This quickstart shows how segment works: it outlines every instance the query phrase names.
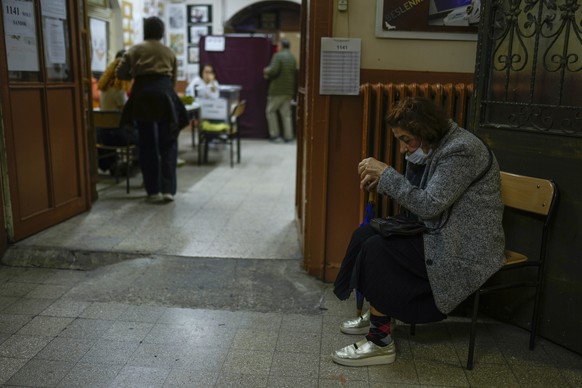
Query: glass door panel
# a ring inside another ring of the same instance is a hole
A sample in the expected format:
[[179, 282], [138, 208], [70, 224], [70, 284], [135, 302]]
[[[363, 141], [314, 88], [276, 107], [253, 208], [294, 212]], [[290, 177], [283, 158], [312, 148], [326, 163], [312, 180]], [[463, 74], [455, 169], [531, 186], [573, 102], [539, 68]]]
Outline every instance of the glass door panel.
[[9, 80], [23, 82], [37, 82], [41, 81], [39, 54], [39, 43], [37, 39], [36, 27], [35, 6], [33, 0], [3, 0], [2, 4], [4, 32], [7, 56], [8, 74]]

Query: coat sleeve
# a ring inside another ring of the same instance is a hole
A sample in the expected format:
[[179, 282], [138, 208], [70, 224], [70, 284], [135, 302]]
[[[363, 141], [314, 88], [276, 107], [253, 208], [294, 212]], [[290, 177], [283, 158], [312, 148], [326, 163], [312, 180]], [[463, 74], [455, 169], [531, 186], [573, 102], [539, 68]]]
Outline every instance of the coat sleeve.
[[414, 187], [404, 177], [391, 167], [386, 170], [380, 178], [378, 189], [379, 193], [388, 195], [413, 213], [426, 220], [434, 219], [454, 204], [457, 199], [463, 194], [486, 163], [481, 162], [482, 157], [479, 151], [467, 144], [457, 144], [434, 158], [427, 166], [429, 170], [427, 182], [421, 187]]
[[130, 80], [132, 79], [131, 70], [131, 63], [132, 65], [131, 57], [129, 53], [130, 52], [126, 52], [121, 59], [116, 69], [116, 75], [118, 79], [125, 80]]
[[272, 58], [270, 63], [266, 71], [266, 76], [267, 74], [268, 79], [276, 78], [279, 74], [281, 70], [281, 62], [278, 55], [276, 53]]

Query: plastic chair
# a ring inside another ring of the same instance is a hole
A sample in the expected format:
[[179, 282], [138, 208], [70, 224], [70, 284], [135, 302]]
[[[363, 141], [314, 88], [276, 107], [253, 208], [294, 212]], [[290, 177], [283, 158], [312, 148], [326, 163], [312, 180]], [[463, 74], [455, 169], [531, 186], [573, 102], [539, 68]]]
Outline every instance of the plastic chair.
[[[126, 142], [124, 145], [108, 145], [97, 142], [96, 145], [97, 152], [96, 152], [98, 160], [103, 158], [115, 156], [116, 160], [125, 163], [126, 169], [126, 192], [130, 193], [130, 175], [132, 164], [138, 160], [138, 149], [137, 145], [130, 142], [131, 132], [134, 128], [120, 128], [121, 115], [121, 111], [115, 111], [93, 110], [93, 124], [95, 129], [99, 128], [123, 131]], [[114, 174], [117, 184], [119, 181], [119, 176], [120, 170], [116, 168]], [[99, 155], [99, 150], [105, 151]]]
[[[474, 354], [480, 296], [497, 291], [523, 287], [535, 288], [534, 305], [532, 314], [529, 346], [530, 350], [534, 350], [540, 311], [541, 295], [544, 271], [544, 264], [546, 260], [550, 222], [552, 217], [558, 192], [556, 185], [552, 180], [538, 178], [501, 172], [501, 185], [502, 199], [506, 208], [516, 209], [520, 215], [536, 221], [540, 224], [541, 230], [540, 248], [537, 259], [532, 260], [525, 254], [507, 249], [505, 251], [506, 263], [498, 272], [498, 274], [532, 267], [537, 269], [535, 279], [529, 280], [505, 280], [496, 279], [495, 275], [474, 293], [467, 365], [467, 370], [472, 370], [474, 366]], [[410, 324], [410, 334], [414, 336], [416, 325]]]
[[246, 106], [246, 101], [242, 100], [235, 105], [229, 117], [229, 122], [212, 122], [208, 120], [202, 120], [199, 130], [198, 145], [198, 164], [201, 165], [203, 160], [206, 164], [208, 160], [208, 145], [210, 141], [217, 140], [230, 145], [230, 166], [234, 167], [234, 144], [236, 141], [237, 157], [237, 163], [241, 162], [240, 135], [238, 128], [238, 118], [244, 113]]

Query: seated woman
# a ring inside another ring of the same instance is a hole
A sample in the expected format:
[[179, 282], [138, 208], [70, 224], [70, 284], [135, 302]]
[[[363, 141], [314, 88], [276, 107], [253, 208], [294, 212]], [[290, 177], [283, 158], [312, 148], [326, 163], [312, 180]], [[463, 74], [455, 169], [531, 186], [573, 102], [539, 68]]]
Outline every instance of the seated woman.
[[363, 159], [358, 166], [362, 189], [388, 195], [423, 222], [430, 231], [419, 235], [382, 237], [369, 225], [358, 228], [353, 234], [336, 280], [334, 292], [339, 299], [346, 300], [354, 287], [370, 302], [370, 326], [366, 338], [332, 353], [333, 362], [349, 366], [363, 366], [393, 363], [396, 355], [394, 342], [391, 337], [390, 319], [394, 318], [409, 323], [423, 323], [441, 320], [481, 285], [504, 264], [504, 235], [501, 222], [503, 209], [501, 198], [499, 166], [483, 141], [448, 119], [439, 108], [426, 98], [405, 98], [387, 117], [386, 122], [399, 142], [401, 151], [409, 156], [408, 163], [425, 164], [419, 184], [415, 185], [391, 167], [373, 158]]
[[186, 89], [186, 95], [196, 96], [197, 98], [208, 99], [215, 99], [219, 98], [219, 84], [216, 79], [213, 66], [210, 64], [205, 64], [200, 68], [200, 72], [199, 76], [195, 77]]
[[[131, 87], [131, 83], [127, 81], [118, 79], [115, 74], [115, 70], [125, 51], [121, 50], [116, 53], [116, 57], [108, 66], [96, 85], [100, 93], [100, 110], [121, 111], [123, 108], [128, 98], [127, 94]], [[103, 128], [96, 128], [96, 137], [99, 144], [111, 146], [122, 146], [128, 144], [137, 144], [137, 131], [121, 131], [117, 129]], [[99, 157], [98, 162], [99, 169], [105, 171], [109, 170], [112, 175], [116, 174], [116, 169], [119, 167], [115, 156]], [[102, 150], [98, 150], [100, 154], [107, 153], [107, 151]]]

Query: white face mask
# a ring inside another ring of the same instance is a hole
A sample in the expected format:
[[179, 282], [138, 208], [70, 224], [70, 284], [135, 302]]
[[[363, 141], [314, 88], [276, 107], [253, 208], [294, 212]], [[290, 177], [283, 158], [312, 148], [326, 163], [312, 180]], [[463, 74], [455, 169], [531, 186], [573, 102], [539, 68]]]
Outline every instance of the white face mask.
[[405, 156], [405, 158], [407, 161], [417, 165], [425, 165], [429, 156], [432, 152], [432, 148], [428, 153], [425, 153], [421, 147], [419, 146], [414, 152]]

